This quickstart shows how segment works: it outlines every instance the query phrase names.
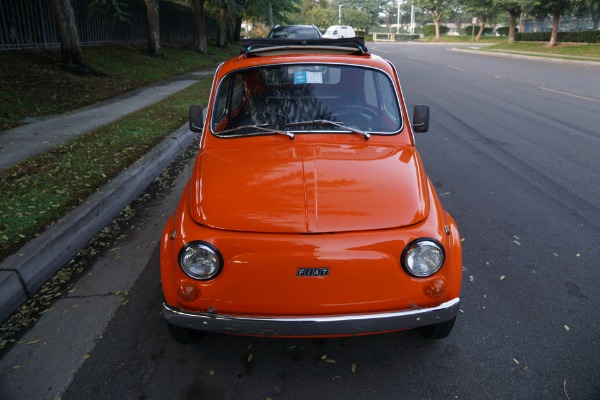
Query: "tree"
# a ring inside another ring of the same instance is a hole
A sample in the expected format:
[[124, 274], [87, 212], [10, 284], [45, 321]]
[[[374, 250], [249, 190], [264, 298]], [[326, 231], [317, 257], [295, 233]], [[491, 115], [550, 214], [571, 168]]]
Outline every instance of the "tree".
[[416, 0], [415, 5], [427, 11], [432, 15], [435, 28], [436, 35], [435, 36], [437, 41], [441, 40], [440, 39], [440, 23], [444, 12], [444, 8], [448, 5], [448, 1], [442, 0]]
[[548, 14], [552, 15], [553, 20], [552, 25], [552, 29], [550, 41], [547, 46], [551, 47], [557, 44], [558, 29], [560, 18], [567, 11], [574, 6], [573, 0], [536, 0], [530, 4], [529, 8], [538, 14], [545, 11]]
[[479, 42], [484, 31], [485, 25], [489, 19], [493, 18], [497, 15], [499, 11], [498, 7], [494, 4], [493, 0], [463, 0], [462, 2], [465, 6], [465, 11], [473, 16], [477, 17], [479, 22], [479, 30], [477, 36], [475, 40]]
[[378, 26], [381, 21], [380, 13], [381, 15], [384, 11], [387, 0], [338, 0], [332, 2], [331, 5], [336, 12], [336, 16], [339, 11], [339, 5], [342, 5], [341, 13], [342, 15], [342, 24], [352, 26], [359, 29], [368, 31], [373, 26]]
[[61, 46], [60, 53], [60, 62], [65, 66], [84, 66], [78, 33], [75, 21], [74, 11], [70, 0], [51, 0], [51, 6]]
[[243, 16], [245, 20], [258, 23], [265, 23], [270, 28], [277, 24], [281, 24], [289, 22], [290, 20], [289, 16], [299, 12], [301, 8], [299, 6], [300, 0], [248, 0], [243, 9]]
[[574, 0], [574, 8], [577, 13], [584, 14], [590, 14], [592, 17], [593, 25], [592, 30], [598, 30], [600, 26], [600, 0]]
[[148, 44], [148, 52], [152, 55], [158, 57], [163, 57], [161, 46], [160, 35], [160, 27], [159, 4], [159, 0], [144, 0], [146, 5], [147, 13], [147, 22]]
[[525, 0], [493, 0], [494, 4], [501, 9], [506, 10], [509, 14], [508, 44], [514, 44], [515, 38], [515, 29], [517, 17], [519, 17], [523, 11], [523, 5], [525, 4]]
[[189, 0], [192, 11], [193, 21], [193, 46], [195, 50], [199, 52], [204, 54], [208, 52], [208, 48], [206, 35], [206, 31], [205, 4], [206, 0]]

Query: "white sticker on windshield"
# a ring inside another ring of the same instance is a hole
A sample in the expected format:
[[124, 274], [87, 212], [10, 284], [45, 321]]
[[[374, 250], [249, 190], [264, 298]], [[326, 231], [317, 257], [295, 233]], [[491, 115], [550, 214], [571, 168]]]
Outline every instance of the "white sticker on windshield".
[[306, 79], [307, 83], [323, 83], [322, 74], [321, 72], [316, 72], [306, 71]]

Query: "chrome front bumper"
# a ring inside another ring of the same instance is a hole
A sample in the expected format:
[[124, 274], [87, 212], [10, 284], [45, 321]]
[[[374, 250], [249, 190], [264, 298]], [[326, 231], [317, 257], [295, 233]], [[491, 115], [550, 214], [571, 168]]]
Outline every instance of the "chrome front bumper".
[[163, 303], [163, 313], [168, 323], [173, 325], [197, 330], [244, 335], [267, 336], [309, 336], [332, 335], [348, 335], [381, 332], [408, 329], [434, 324], [450, 320], [458, 314], [460, 298], [455, 298], [436, 307], [393, 312], [353, 315], [304, 317], [245, 317], [224, 315], [208, 313], [197, 313], [187, 312]]

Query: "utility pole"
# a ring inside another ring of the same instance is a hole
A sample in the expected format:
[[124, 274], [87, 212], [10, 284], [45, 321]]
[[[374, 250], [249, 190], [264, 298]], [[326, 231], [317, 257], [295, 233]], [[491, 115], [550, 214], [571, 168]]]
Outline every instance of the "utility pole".
[[397, 0], [397, 32], [395, 33], [399, 34], [400, 24], [400, 9], [401, 1], [399, 0]]
[[341, 25], [341, 8], [345, 5], [341, 4], [339, 5], [338, 14], [338, 25]]

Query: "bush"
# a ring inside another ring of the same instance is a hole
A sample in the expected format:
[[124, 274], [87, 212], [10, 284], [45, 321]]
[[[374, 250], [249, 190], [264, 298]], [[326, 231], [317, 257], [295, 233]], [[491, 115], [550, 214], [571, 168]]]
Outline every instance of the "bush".
[[[474, 26], [470, 25], [463, 28], [461, 30], [464, 35], [471, 36], [473, 33], [473, 27]], [[485, 35], [489, 35], [493, 34], [494, 29], [491, 27], [484, 27], [484, 31], [483, 34]], [[477, 35], [479, 31], [480, 28], [477, 24], [474, 28], [474, 34]]]
[[[424, 36], [435, 36], [435, 25], [427, 25], [423, 27], [423, 32]], [[440, 29], [440, 36], [443, 36], [447, 34], [449, 30], [449, 28], [445, 26], [441, 25], [439, 29]]]
[[[600, 31], [584, 31], [582, 32], [558, 32], [557, 42], [595, 43], [600, 43]], [[514, 38], [518, 41], [550, 42], [551, 32], [532, 32], [530, 33], [519, 33]]]
[[[507, 36], [508, 34], [508, 27], [501, 27], [496, 30], [496, 31], [499, 35], [503, 36]], [[515, 33], [518, 33], [518, 29], [519, 28], [515, 27]]]

